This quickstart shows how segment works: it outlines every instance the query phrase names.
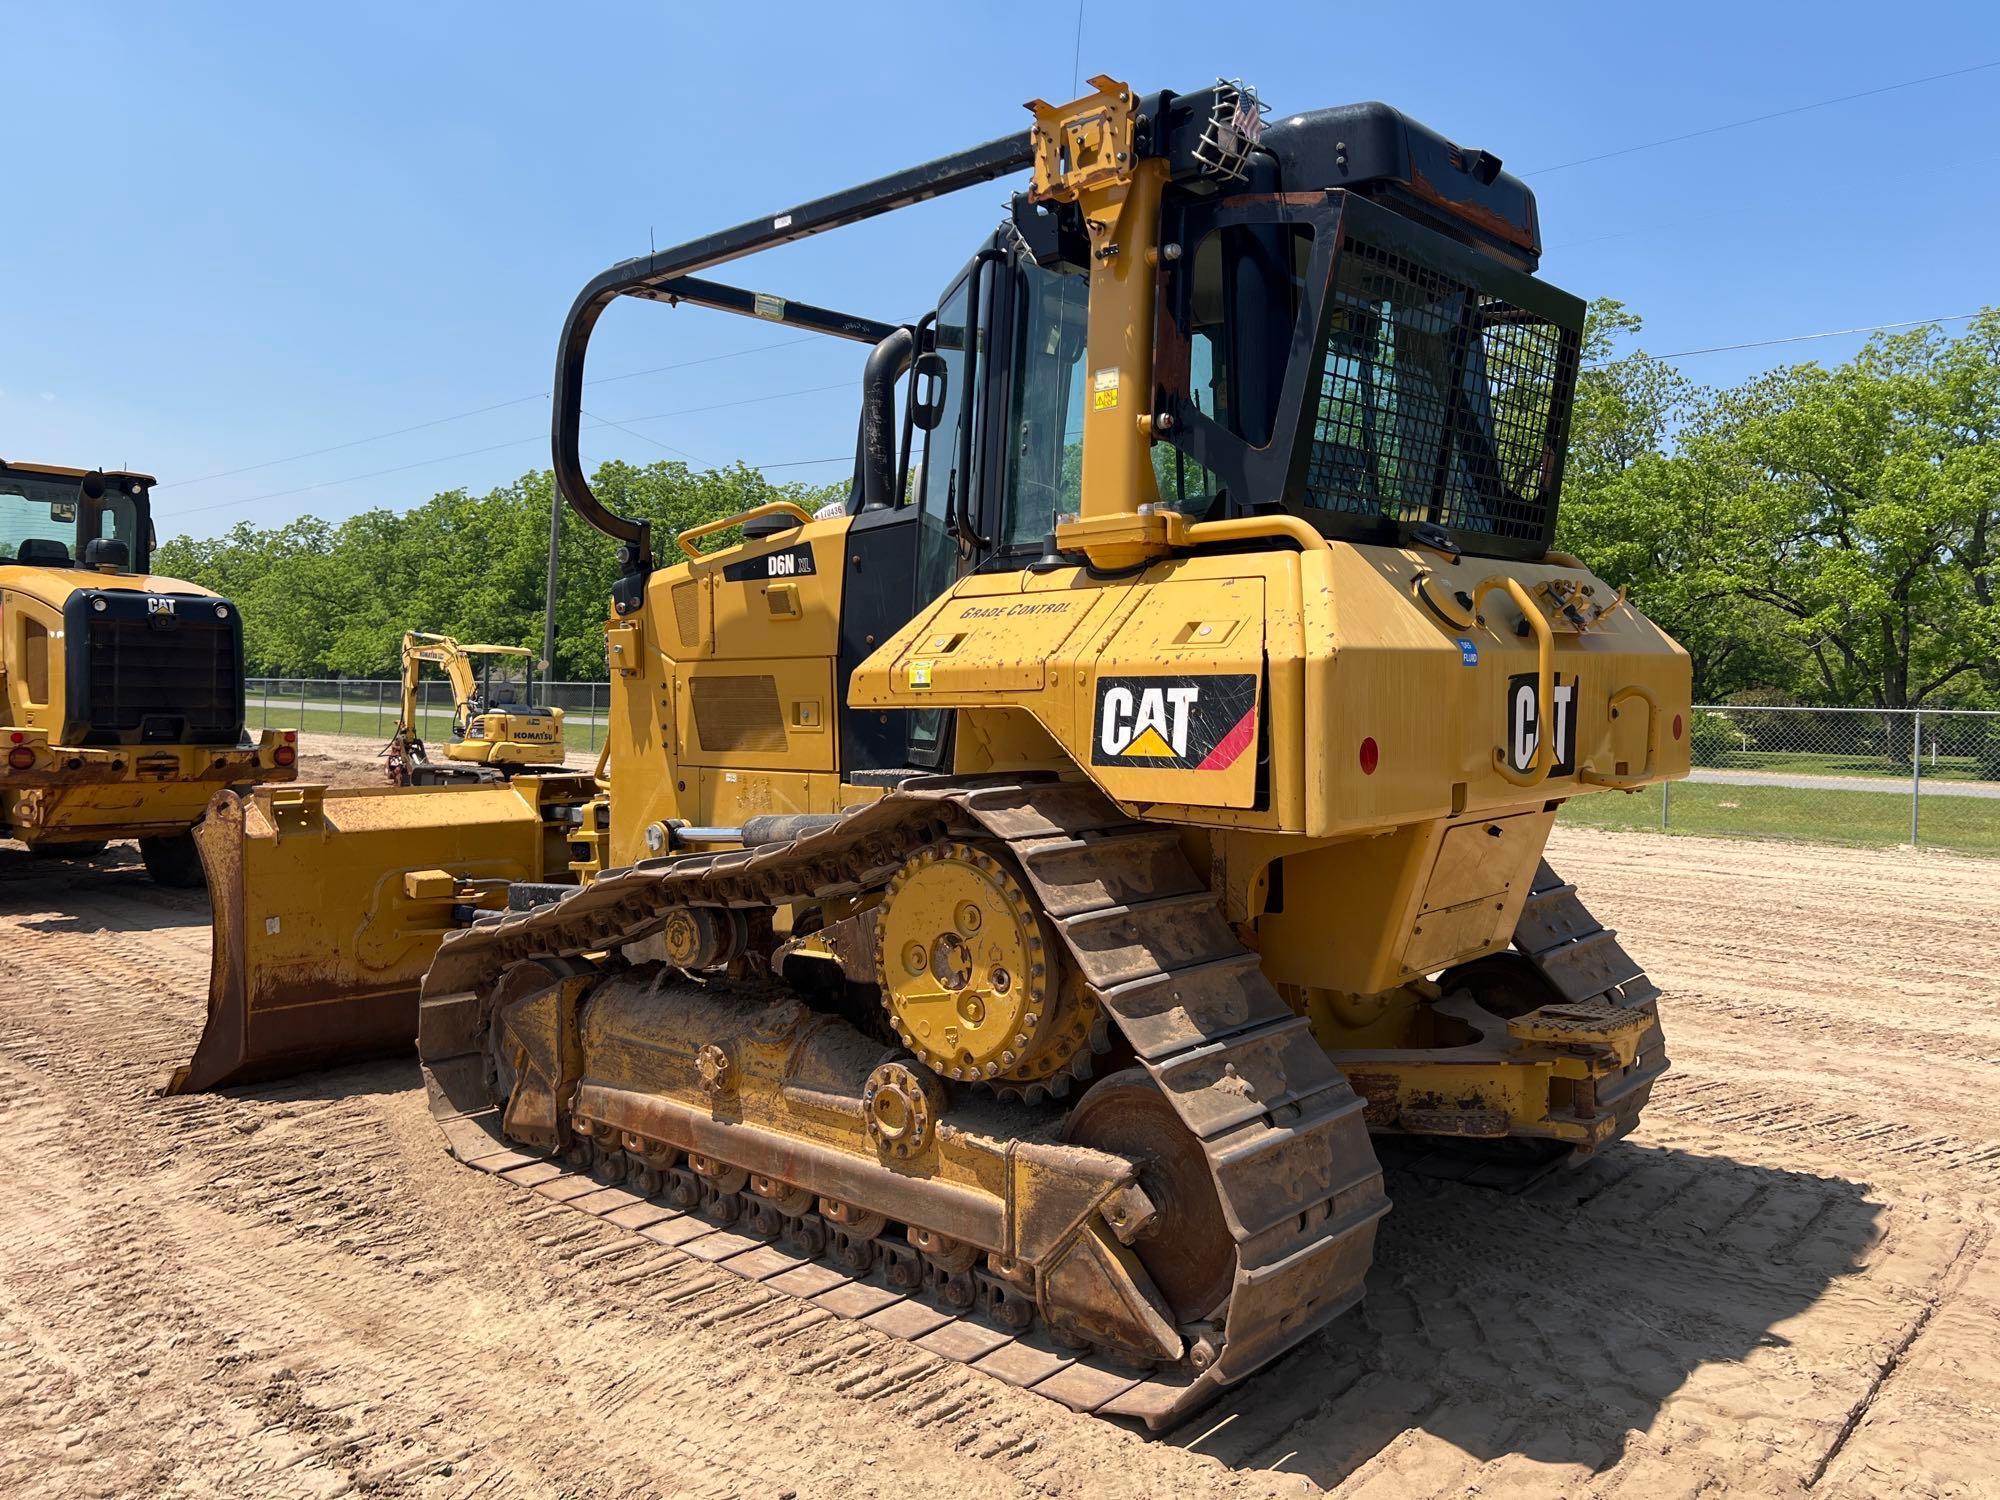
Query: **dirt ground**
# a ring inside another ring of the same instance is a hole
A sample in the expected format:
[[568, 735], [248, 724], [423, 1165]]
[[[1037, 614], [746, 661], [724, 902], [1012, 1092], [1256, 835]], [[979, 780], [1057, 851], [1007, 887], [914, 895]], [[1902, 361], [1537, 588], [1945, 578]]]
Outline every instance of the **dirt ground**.
[[2000, 864], [1947, 857], [1563, 831], [1551, 857], [1660, 981], [1674, 1067], [1634, 1138], [1518, 1197], [1395, 1175], [1365, 1306], [1180, 1430], [1155, 1440], [1069, 1411], [451, 1163], [437, 1140], [411, 1060], [219, 1095], [162, 1101], [151, 1086], [197, 1035], [208, 961], [204, 898], [151, 888], [125, 848], [78, 866], [0, 856], [0, 1491], [13, 1496], [1145, 1496], [1170, 1494], [1395, 1496], [2000, 1494], [2000, 1256], [1990, 1244], [2000, 1207]]

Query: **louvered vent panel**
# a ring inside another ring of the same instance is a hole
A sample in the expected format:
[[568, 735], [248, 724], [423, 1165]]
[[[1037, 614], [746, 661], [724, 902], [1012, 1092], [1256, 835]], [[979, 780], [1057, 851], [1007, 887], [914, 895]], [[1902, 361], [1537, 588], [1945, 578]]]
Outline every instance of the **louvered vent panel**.
[[781, 754], [787, 747], [784, 717], [773, 675], [718, 676], [703, 675], [689, 680], [698, 741], [703, 752], [738, 751]]
[[699, 626], [697, 584], [690, 581], [674, 585], [671, 591], [677, 629], [683, 647], [693, 649], [699, 647]]

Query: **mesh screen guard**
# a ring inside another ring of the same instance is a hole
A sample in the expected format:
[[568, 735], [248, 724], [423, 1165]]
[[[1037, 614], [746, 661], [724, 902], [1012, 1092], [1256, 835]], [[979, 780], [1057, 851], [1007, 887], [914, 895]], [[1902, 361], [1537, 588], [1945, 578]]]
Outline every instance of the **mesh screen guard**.
[[1551, 528], [1578, 359], [1579, 333], [1442, 271], [1347, 232], [1336, 258], [1303, 479], [1308, 504], [1324, 510], [1435, 524], [1460, 533], [1543, 545]]
[[[1438, 230], [1352, 192], [1334, 190], [1316, 194], [1245, 195], [1168, 205], [1167, 235], [1188, 246], [1163, 288], [1155, 390], [1175, 453], [1166, 473], [1200, 472], [1199, 503], [1210, 518], [1284, 508], [1328, 535], [1360, 542], [1402, 544], [1412, 524], [1437, 526], [1477, 556], [1540, 557], [1552, 542], [1585, 316], [1583, 301]], [[1229, 234], [1265, 247], [1230, 264]], [[1223, 241], [1220, 278], [1209, 244]]]

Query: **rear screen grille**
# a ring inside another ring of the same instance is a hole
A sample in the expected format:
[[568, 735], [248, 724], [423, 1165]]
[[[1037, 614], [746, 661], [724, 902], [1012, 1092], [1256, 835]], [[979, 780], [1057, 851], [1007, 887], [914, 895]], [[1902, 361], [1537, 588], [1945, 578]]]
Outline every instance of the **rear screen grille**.
[[92, 617], [86, 631], [88, 744], [186, 743], [235, 745], [242, 734], [243, 686], [235, 632], [230, 623], [184, 616], [165, 628], [150, 618]]
[[1347, 235], [1336, 260], [1324, 368], [1314, 416], [1305, 482], [1311, 504], [1326, 510], [1435, 524], [1462, 533], [1544, 546], [1549, 541], [1578, 361], [1579, 334], [1437, 270]]

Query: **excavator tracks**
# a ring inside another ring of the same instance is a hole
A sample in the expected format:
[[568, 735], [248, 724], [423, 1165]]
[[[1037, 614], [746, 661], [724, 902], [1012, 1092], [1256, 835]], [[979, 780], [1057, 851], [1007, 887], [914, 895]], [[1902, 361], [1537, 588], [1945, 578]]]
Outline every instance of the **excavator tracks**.
[[[522, 1187], [1080, 1409], [1166, 1427], [1357, 1303], [1386, 1199], [1358, 1096], [1270, 984], [1167, 828], [1132, 822], [1089, 785], [1055, 780], [916, 780], [834, 824], [781, 844], [644, 862], [542, 907], [487, 920], [446, 940], [425, 982], [419, 1040], [433, 1111], [458, 1159]], [[522, 1150], [505, 1138], [487, 1083], [482, 1029], [466, 1019], [487, 1010], [504, 973], [532, 960], [554, 975], [590, 976], [593, 963], [659, 934], [669, 910], [694, 905], [751, 913], [878, 890], [917, 849], [968, 834], [1005, 847], [1089, 988], [1134, 1055], [1133, 1086], [1156, 1088], [1189, 1140], [1220, 1215], [1227, 1254], [1194, 1280], [1227, 1293], [1205, 1316], [1176, 1315], [1182, 1358], [1145, 1368], [1104, 1347], [1080, 1347], [1073, 1330], [1000, 1275], [940, 1266], [910, 1249], [938, 1226], [829, 1223], [804, 1189], [754, 1176], [746, 1193], [736, 1168], [624, 1135], [624, 1151], [569, 1147], [566, 1162]]]

